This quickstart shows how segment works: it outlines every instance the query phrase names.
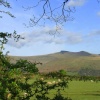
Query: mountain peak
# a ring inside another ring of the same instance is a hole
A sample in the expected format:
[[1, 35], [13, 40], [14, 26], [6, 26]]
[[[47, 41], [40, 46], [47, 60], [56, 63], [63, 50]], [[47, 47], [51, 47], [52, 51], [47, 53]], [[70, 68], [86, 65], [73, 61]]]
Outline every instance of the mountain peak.
[[63, 50], [59, 52], [62, 54], [69, 52], [70, 51], [68, 51]]
[[73, 52], [63, 50], [59, 52], [62, 54], [68, 53], [73, 55], [74, 53], [74, 55], [83, 56], [90, 56], [91, 54], [85, 51]]
[[81, 51], [76, 53], [80, 54], [78, 55], [86, 56], [90, 56], [91, 54], [85, 51]]

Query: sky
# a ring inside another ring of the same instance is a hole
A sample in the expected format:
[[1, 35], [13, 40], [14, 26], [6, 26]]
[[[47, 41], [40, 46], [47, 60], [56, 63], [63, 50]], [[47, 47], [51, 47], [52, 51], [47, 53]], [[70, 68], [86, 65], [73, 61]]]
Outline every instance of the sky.
[[[100, 54], [100, 3], [97, 2], [97, 0], [69, 0], [69, 1], [66, 5], [66, 10], [68, 6], [72, 8], [75, 7], [75, 12], [71, 13], [69, 15], [75, 19], [72, 21], [70, 20], [66, 21], [60, 31], [54, 35], [48, 33], [50, 32], [54, 33], [55, 31], [55, 23], [54, 23], [51, 21], [46, 21], [44, 27], [42, 26], [44, 22], [42, 19], [39, 24], [39, 25], [31, 27], [29, 27], [29, 21], [31, 17], [32, 19], [34, 14], [38, 18], [42, 11], [41, 5], [36, 8], [34, 8], [29, 10], [24, 9], [30, 7], [35, 6], [38, 0], [7, 0], [11, 5], [12, 8], [10, 9], [4, 7], [0, 5], [0, 9], [2, 10], [9, 11], [17, 18], [12, 18], [8, 15], [0, 13], [0, 16], [1, 14], [2, 18], [0, 18], [0, 31], [3, 32], [7, 32], [12, 33], [15, 31], [14, 30], [23, 37], [25, 38], [24, 40], [22, 39], [17, 42], [16, 43], [13, 39], [9, 39], [8, 43], [5, 46], [4, 54], [7, 51], [11, 52], [9, 54], [9, 55], [18, 56], [30, 56], [43, 55], [52, 53], [59, 52], [62, 50], [69, 51], [73, 52], [86, 51], [90, 53], [96, 54]], [[53, 7], [54, 8], [60, 5], [63, 0], [50, 0], [52, 8]]]

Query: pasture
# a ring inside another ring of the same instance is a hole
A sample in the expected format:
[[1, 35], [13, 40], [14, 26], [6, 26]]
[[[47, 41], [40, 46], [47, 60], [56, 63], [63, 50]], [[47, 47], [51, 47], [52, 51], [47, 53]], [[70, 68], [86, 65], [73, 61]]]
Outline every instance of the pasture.
[[[96, 82], [95, 82], [92, 80], [82, 81], [84, 80], [80, 81], [78, 79], [78, 81], [73, 79], [72, 81], [68, 81], [68, 87], [67, 87], [63, 90], [61, 90], [61, 95], [64, 97], [68, 97], [72, 99], [73, 100], [100, 100], [100, 81]], [[48, 96], [49, 97], [52, 99], [55, 95], [57, 90], [57, 89], [53, 90], [50, 90]], [[45, 81], [49, 82], [53, 82], [58, 80], [59, 79], [54, 79], [50, 78], [52, 79], [46, 79]], [[31, 79], [30, 82], [34, 81], [35, 80]], [[30, 99], [33, 100], [33, 97]], [[39, 78], [41, 77], [40, 75]]]
[[64, 92], [62, 93], [66, 96], [67, 94], [69, 98], [70, 96], [72, 99], [73, 100], [100, 100], [100, 82], [96, 83], [96, 82], [89, 81], [83, 82], [85, 81], [71, 81], [70, 83], [69, 81], [68, 89], [67, 87], [65, 94]]

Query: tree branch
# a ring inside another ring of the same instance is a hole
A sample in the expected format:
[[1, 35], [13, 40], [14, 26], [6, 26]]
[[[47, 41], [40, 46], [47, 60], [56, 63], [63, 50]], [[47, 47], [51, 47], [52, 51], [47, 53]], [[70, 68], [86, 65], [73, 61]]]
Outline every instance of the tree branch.
[[[0, 5], [5, 6], [3, 7], [11, 8], [10, 3], [6, 2], [8, 1], [0, 0]], [[15, 18], [15, 16], [8, 11], [1, 11], [0, 9], [0, 13], [4, 13], [7, 14], [12, 17]], [[1, 19], [3, 17], [1, 16], [0, 16]]]
[[71, 9], [73, 8], [67, 7], [67, 2], [70, 0], [65, 0], [64, 3], [63, 1], [61, 5], [54, 7], [53, 5], [52, 7], [51, 0], [39, 0], [36, 5], [35, 5], [31, 7], [26, 7], [28, 8], [22, 7], [26, 10], [25, 11], [32, 9], [38, 8], [39, 10], [38, 6], [39, 7], [41, 3], [43, 4], [42, 7], [42, 15], [41, 13], [40, 17], [38, 17], [34, 15], [33, 14], [33, 18], [30, 18], [29, 25], [29, 27], [32, 27], [40, 24], [40, 21], [44, 22], [42, 26], [45, 26], [45, 22], [49, 20], [50, 21], [55, 24], [55, 30], [57, 33], [60, 29], [61, 31], [61, 26], [63, 26], [63, 25], [66, 21], [71, 20], [72, 22], [73, 18], [71, 18], [70, 13], [74, 13], [75, 12], [75, 8]]

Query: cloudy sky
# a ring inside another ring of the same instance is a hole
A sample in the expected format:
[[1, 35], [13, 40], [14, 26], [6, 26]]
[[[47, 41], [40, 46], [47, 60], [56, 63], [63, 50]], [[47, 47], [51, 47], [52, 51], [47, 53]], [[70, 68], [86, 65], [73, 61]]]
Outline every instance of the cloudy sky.
[[[29, 26], [29, 19], [32, 18], [33, 18], [33, 14], [37, 16], [38, 17], [41, 13], [42, 12], [40, 6], [34, 9], [26, 10], [25, 9], [25, 8], [34, 6], [35, 5], [37, 0], [6, 0], [11, 4], [12, 8], [11, 9], [7, 9], [4, 7], [0, 5], [0, 9], [2, 10], [9, 11], [17, 18], [12, 18], [9, 16], [5, 14], [0, 14], [3, 18], [0, 18], [0, 31], [3, 32], [7, 32], [12, 33], [15, 29], [17, 33], [24, 37], [25, 37], [25, 39], [18, 42], [16, 42], [12, 39], [10, 39], [8, 43], [5, 46], [5, 51], [10, 51], [9, 55], [24, 56], [42, 55], [51, 53], [58, 52], [62, 50], [70, 51], [75, 52], [82, 51], [86, 51], [95, 54], [100, 54], [100, 9], [100, 3], [97, 2], [97, 0], [68, 0], [70, 1], [66, 4], [66, 8], [70, 6], [71, 8], [75, 7], [75, 12], [70, 14], [74, 19], [73, 21], [69, 20], [66, 22], [62, 28], [62, 30], [58, 31], [61, 33], [56, 33], [55, 35], [49, 34], [49, 32], [54, 33], [55, 31], [55, 23], [51, 23], [50, 21], [46, 21], [45, 27], [39, 26], [45, 21], [41, 20], [38, 26], [28, 27], [26, 26]], [[61, 3], [61, 0], [50, 0], [53, 8], [57, 5], [58, 7]]]

